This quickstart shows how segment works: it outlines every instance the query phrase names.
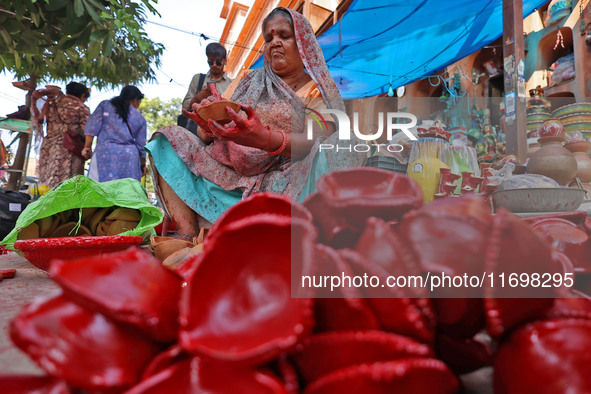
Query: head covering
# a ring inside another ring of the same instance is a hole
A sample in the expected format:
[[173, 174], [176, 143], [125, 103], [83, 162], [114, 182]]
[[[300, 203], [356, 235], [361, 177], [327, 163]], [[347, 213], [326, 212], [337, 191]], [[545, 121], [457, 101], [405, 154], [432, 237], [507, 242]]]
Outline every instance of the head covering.
[[[312, 27], [308, 20], [302, 15], [295, 10], [278, 7], [288, 11], [291, 14], [294, 26], [294, 31], [297, 44], [303, 62], [308, 73], [317, 84], [328, 107], [334, 109], [344, 110], [344, 104], [337, 86], [328, 70], [321, 47], [318, 43]], [[269, 62], [264, 58], [266, 68]]]
[[[264, 67], [253, 71], [243, 79], [232, 96], [232, 100], [253, 106], [256, 110], [256, 106], [267, 106], [271, 104], [277, 108], [279, 101], [288, 104], [292, 109], [286, 108], [284, 113], [294, 113], [302, 118], [297, 121], [292, 120], [292, 133], [303, 132], [304, 118], [304, 113], [301, 101], [294, 91], [277, 75], [272, 70], [268, 59], [264, 54]], [[344, 104], [337, 87], [329, 72], [325, 62], [321, 48], [317, 41], [313, 30], [307, 19], [297, 11], [281, 7], [277, 8], [288, 12], [292, 17], [295, 38], [300, 55], [307, 72], [317, 85], [328, 108], [344, 110]]]
[[[252, 71], [241, 80], [231, 98], [234, 101], [252, 106], [262, 123], [269, 126], [273, 129], [279, 129], [293, 134], [304, 133], [305, 125], [305, 113], [302, 101], [283, 79], [273, 72], [268, 60], [265, 55], [264, 62], [264, 67]], [[344, 110], [344, 104], [336, 85], [328, 71], [322, 52], [310, 24], [304, 16], [294, 10], [278, 7], [290, 13], [292, 19], [295, 38], [300, 55], [307, 72], [317, 85], [328, 108]], [[224, 164], [234, 169], [240, 174], [249, 176], [263, 173], [268, 170], [287, 163], [290, 159], [282, 156], [271, 156], [264, 154], [258, 149], [242, 146], [229, 141], [215, 140], [210, 149], [211, 155]]]

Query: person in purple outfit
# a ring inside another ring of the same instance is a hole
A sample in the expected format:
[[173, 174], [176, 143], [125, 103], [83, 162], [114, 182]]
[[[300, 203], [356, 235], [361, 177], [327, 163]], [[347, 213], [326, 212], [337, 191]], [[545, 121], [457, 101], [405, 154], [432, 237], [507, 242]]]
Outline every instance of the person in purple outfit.
[[[85, 129], [85, 146], [81, 154], [88, 159], [92, 156], [91, 169], [95, 166], [98, 173], [98, 181], [102, 182], [124, 178], [133, 178], [139, 181], [145, 172], [145, 155], [144, 146], [146, 142], [147, 124], [145, 119], [137, 109], [144, 96], [137, 87], [129, 85], [123, 88], [120, 95], [109, 100], [102, 101], [97, 107], [88, 120]], [[91, 147], [95, 136], [97, 141], [93, 156]]]

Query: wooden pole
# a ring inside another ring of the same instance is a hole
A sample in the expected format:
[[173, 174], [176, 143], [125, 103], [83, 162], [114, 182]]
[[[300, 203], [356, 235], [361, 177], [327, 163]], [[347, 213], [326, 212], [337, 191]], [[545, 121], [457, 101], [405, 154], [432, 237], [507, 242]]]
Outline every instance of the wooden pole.
[[517, 155], [522, 164], [527, 158], [526, 102], [524, 71], [523, 4], [523, 0], [503, 0], [503, 54], [506, 126], [506, 144], [507, 154]]

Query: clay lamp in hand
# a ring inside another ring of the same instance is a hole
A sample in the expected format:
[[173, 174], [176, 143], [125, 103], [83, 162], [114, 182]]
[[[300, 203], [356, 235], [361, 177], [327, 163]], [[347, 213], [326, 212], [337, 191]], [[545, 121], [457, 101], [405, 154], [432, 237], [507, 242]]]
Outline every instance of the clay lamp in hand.
[[210, 83], [209, 86], [213, 96], [218, 100], [212, 101], [205, 100], [204, 104], [199, 106], [196, 111], [198, 115], [206, 121], [213, 120], [223, 125], [232, 121], [231, 116], [226, 112], [226, 107], [230, 107], [237, 113], [240, 111], [241, 105], [235, 102], [223, 99], [219, 93], [214, 83]]

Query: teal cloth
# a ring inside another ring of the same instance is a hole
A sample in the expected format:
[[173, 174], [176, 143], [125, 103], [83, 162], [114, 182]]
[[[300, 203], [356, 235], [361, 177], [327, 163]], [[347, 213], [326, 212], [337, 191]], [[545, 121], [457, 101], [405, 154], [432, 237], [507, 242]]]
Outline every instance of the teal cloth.
[[180, 198], [193, 210], [211, 223], [215, 222], [225, 211], [242, 199], [242, 190], [237, 190], [227, 191], [204, 178], [194, 175], [177, 155], [167, 139], [164, 135], [160, 134], [145, 146], [145, 150], [150, 154], [155, 165], [163, 179], [170, 185], [174, 185], [173, 189]]
[[298, 202], [302, 202], [311, 194], [317, 191], [316, 188], [316, 183], [319, 178], [324, 174], [330, 172], [328, 161], [325, 151], [318, 151], [314, 159], [311, 167], [311, 171], [307, 178], [306, 182], [298, 198]]

